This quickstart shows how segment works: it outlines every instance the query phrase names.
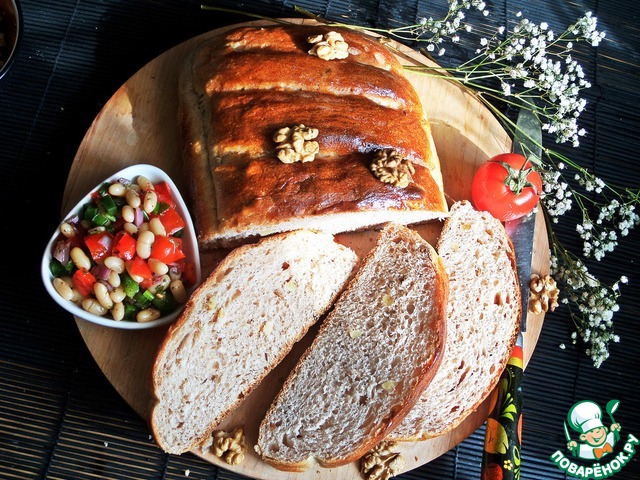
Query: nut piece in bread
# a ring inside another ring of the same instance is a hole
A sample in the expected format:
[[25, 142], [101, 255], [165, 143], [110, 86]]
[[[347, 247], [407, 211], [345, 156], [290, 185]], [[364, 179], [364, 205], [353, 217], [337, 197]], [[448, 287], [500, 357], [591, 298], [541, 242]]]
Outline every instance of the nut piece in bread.
[[453, 205], [438, 242], [437, 249], [448, 272], [450, 293], [448, 309], [446, 350], [438, 372], [415, 406], [399, 426], [389, 436], [389, 440], [420, 440], [438, 436], [455, 428], [484, 401], [495, 387], [507, 362], [519, 331], [521, 313], [521, 296], [516, 269], [515, 254], [510, 240], [502, 224], [487, 212], [476, 211], [469, 202], [463, 201]]
[[257, 450], [264, 460], [276, 468], [289, 471], [304, 471], [317, 462], [324, 467], [331, 468], [355, 461], [367, 453], [398, 424], [433, 378], [444, 349], [447, 294], [447, 276], [440, 259], [428, 242], [407, 227], [391, 224], [382, 231], [374, 248], [364, 260], [361, 267], [321, 326], [318, 334], [290, 375], [260, 425]]
[[[333, 233], [358, 230], [390, 222], [408, 224], [443, 218], [447, 212], [438, 157], [421, 101], [396, 57], [373, 37], [354, 31], [323, 26], [281, 25], [265, 27], [240, 27], [215, 36], [199, 45], [186, 60], [179, 82], [179, 111], [185, 166], [200, 245], [203, 249], [237, 245], [250, 238], [294, 229], [305, 228]], [[407, 159], [413, 170], [410, 183], [401, 187], [379, 181], [369, 169], [376, 152], [390, 148]], [[315, 154], [314, 161], [282, 163], [278, 156], [289, 162], [300, 157], [309, 160], [311, 155], [280, 149], [273, 140], [274, 132], [291, 125], [315, 126], [320, 132], [309, 144]], [[308, 53], [307, 37], [327, 35], [332, 31], [343, 36], [350, 55], [328, 61]]]
[[253, 245], [246, 245], [233, 250], [192, 295], [179, 319], [169, 330], [158, 352], [153, 369], [152, 385], [156, 401], [151, 413], [150, 424], [157, 443], [166, 452], [179, 454], [193, 449], [207, 438], [226, 415], [236, 407], [284, 357], [294, 345], [330, 306], [350, 277], [357, 260], [355, 252], [335, 242], [332, 235], [302, 230], [268, 237]]

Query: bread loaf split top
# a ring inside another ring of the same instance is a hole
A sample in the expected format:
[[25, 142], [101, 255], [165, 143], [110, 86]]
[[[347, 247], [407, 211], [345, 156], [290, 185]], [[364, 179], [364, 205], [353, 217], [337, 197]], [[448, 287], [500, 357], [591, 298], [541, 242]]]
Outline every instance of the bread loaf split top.
[[179, 454], [192, 449], [205, 440], [226, 415], [236, 407], [284, 357], [294, 345], [331, 305], [350, 277], [358, 259], [354, 252], [335, 242], [332, 235], [301, 230], [272, 236], [252, 245], [246, 245], [233, 250], [218, 266], [190, 298], [177, 322], [171, 326], [158, 352], [153, 369], [152, 385], [156, 401], [151, 413], [150, 424], [157, 443], [166, 452]]
[[507, 362], [519, 331], [521, 315], [521, 298], [513, 247], [503, 225], [489, 213], [476, 211], [468, 201], [453, 204], [436, 247], [448, 273], [450, 293], [448, 305], [446, 349], [438, 372], [415, 406], [399, 426], [388, 437], [393, 440], [421, 440], [441, 435], [455, 428], [484, 401], [495, 387]]
[[440, 259], [433, 248], [415, 232], [405, 227], [391, 224], [383, 230], [376, 245], [362, 265], [321, 326], [318, 334], [290, 375], [261, 423], [256, 449], [265, 461], [278, 469], [290, 471], [304, 471], [316, 462], [325, 467], [336, 467], [359, 459], [389, 433], [403, 418], [432, 379], [441, 358], [445, 339], [445, 313], [447, 301], [447, 277]]
[[[322, 26], [279, 25], [264, 27], [239, 27], [215, 36], [199, 45], [187, 59], [180, 77], [179, 100], [186, 173], [201, 248], [232, 246], [251, 238], [282, 231], [306, 228], [333, 233], [363, 229], [391, 221], [404, 224], [416, 223], [446, 216], [447, 206], [444, 198], [440, 166], [428, 121], [421, 101], [399, 62], [389, 49], [369, 35], [342, 28]], [[274, 135], [279, 129], [298, 125], [318, 129], [319, 150], [312, 162], [283, 163], [277, 157]], [[370, 170], [376, 152], [393, 149], [410, 161], [414, 168], [411, 182], [404, 188], [381, 182]], [[326, 60], [310, 53], [309, 37], [327, 34], [332, 31], [340, 33], [349, 46], [347, 58]]]

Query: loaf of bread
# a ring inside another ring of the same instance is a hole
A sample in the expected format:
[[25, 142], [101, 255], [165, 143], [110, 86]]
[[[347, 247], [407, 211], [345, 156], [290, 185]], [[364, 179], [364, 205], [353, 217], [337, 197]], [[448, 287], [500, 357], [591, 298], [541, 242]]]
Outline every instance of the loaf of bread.
[[[186, 60], [180, 79], [179, 105], [186, 173], [201, 248], [233, 246], [253, 237], [302, 228], [335, 233], [379, 226], [389, 221], [402, 224], [416, 223], [446, 216], [447, 208], [443, 192], [441, 171], [430, 130], [420, 99], [395, 56], [373, 37], [349, 30], [323, 26], [239, 27], [218, 35], [199, 45]], [[280, 129], [300, 125], [317, 130], [318, 151], [313, 161], [285, 163], [278, 158], [275, 135]], [[383, 182], [374, 174], [370, 166], [377, 153], [395, 151], [412, 166], [411, 181], [405, 187]], [[348, 46], [348, 57], [326, 60], [308, 52], [314, 47], [307, 38], [325, 35], [332, 31], [341, 34]]]
[[167, 452], [179, 454], [194, 448], [205, 439], [228, 413], [246, 397], [329, 307], [346, 284], [357, 261], [355, 253], [334, 241], [332, 235], [302, 230], [268, 237], [256, 244], [239, 247], [229, 254], [190, 298], [177, 322], [171, 326], [158, 352], [153, 369], [152, 385], [156, 401], [151, 413], [150, 424], [158, 445]]
[[496, 385], [509, 357], [519, 331], [521, 315], [521, 297], [516, 270], [515, 256], [511, 242], [502, 224], [488, 213], [476, 211], [469, 202], [463, 201], [453, 205], [436, 247], [448, 273], [450, 293], [448, 307], [446, 350], [438, 372], [415, 406], [389, 438], [395, 440], [419, 440], [438, 436], [455, 428], [486, 399]]
[[441, 358], [445, 340], [445, 313], [448, 291], [446, 274], [441, 261], [432, 247], [416, 233], [403, 226], [391, 224], [384, 229], [371, 253], [365, 258], [361, 267], [323, 323], [313, 343], [306, 351], [288, 378], [260, 425], [257, 451], [266, 462], [281, 470], [304, 471], [316, 461], [323, 467], [335, 467], [357, 460], [388, 434], [406, 414], [432, 379]]

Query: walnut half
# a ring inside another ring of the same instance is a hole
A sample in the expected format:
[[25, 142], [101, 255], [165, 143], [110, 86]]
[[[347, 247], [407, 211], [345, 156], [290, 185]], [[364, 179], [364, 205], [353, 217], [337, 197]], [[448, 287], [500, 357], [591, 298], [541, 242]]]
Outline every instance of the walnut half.
[[347, 58], [349, 54], [348, 50], [349, 46], [344, 40], [341, 34], [334, 31], [331, 31], [323, 35], [321, 34], [314, 35], [307, 38], [307, 42], [314, 45], [308, 53], [312, 55], [315, 55], [324, 60], [342, 59]]
[[396, 442], [382, 441], [361, 459], [360, 464], [360, 470], [367, 480], [387, 480], [395, 475], [399, 474], [404, 465], [404, 459], [397, 450], [398, 446]]
[[221, 430], [215, 431], [212, 436], [205, 442], [201, 446], [203, 452], [210, 448], [214, 455], [223, 460], [230, 465], [239, 465], [244, 459], [247, 448], [245, 443], [243, 429], [242, 427], [237, 427], [229, 433]]
[[412, 176], [415, 172], [415, 168], [410, 160], [404, 157], [394, 149], [384, 149], [377, 152], [371, 163], [370, 168], [372, 172], [378, 179], [384, 183], [389, 183], [397, 187], [406, 188], [413, 180]]
[[537, 314], [543, 312], [551, 311], [553, 312], [558, 305], [559, 291], [555, 280], [550, 276], [541, 277], [536, 274], [532, 274], [530, 282], [530, 291], [528, 307], [529, 312]]
[[277, 144], [276, 150], [279, 160], [284, 163], [306, 162], [313, 161], [316, 155], [319, 151], [319, 146], [318, 142], [312, 140], [316, 138], [319, 133], [318, 129], [307, 127], [303, 124], [290, 127], [284, 127], [280, 129], [274, 134], [273, 139]]

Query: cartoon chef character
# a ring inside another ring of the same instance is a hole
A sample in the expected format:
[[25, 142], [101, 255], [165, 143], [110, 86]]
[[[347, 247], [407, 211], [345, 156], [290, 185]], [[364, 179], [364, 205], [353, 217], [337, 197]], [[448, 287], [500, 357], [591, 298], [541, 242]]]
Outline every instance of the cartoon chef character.
[[573, 430], [580, 433], [579, 439], [582, 443], [571, 440], [565, 425], [565, 432], [568, 441], [567, 447], [573, 455], [586, 460], [598, 460], [603, 456], [613, 451], [613, 447], [620, 437], [620, 423], [612, 423], [610, 430], [602, 424], [602, 409], [594, 402], [585, 400], [574, 404], [567, 414], [567, 421]]

